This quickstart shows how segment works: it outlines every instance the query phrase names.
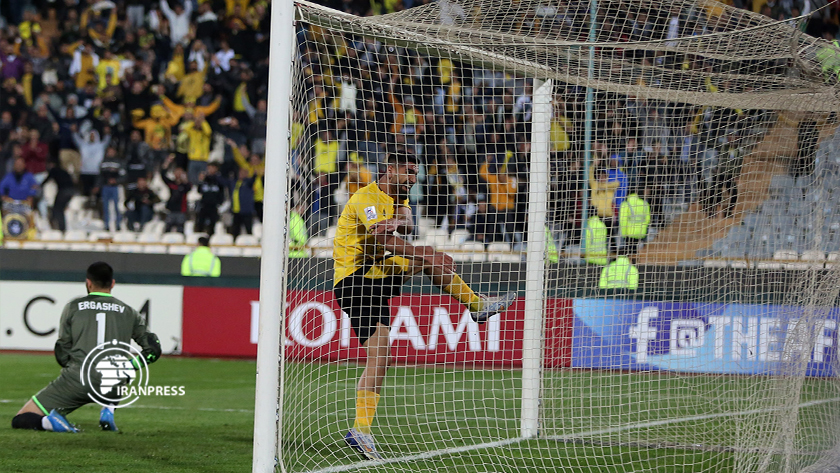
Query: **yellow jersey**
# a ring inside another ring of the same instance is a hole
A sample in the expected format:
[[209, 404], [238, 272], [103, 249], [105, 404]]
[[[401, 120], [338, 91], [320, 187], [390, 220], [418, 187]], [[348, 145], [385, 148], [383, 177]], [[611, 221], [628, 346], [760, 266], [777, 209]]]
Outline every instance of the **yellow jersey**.
[[[354, 192], [341, 213], [333, 245], [334, 271], [334, 284], [363, 267], [369, 267], [364, 277], [379, 279], [406, 271], [410, 264], [408, 259], [399, 256], [387, 257], [384, 248], [375, 242], [374, 237], [368, 233], [371, 227], [378, 222], [393, 218], [396, 212], [396, 205], [392, 197], [386, 194], [374, 182]], [[401, 205], [409, 207], [407, 198]]]

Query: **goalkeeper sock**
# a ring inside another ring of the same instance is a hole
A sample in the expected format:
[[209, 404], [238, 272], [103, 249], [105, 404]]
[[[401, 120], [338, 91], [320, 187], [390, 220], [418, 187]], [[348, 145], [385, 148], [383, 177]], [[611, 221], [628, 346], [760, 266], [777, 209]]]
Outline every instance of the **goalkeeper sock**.
[[470, 311], [475, 312], [480, 311], [482, 307], [482, 303], [480, 298], [464, 281], [458, 274], [453, 275], [451, 284], [443, 289], [470, 309]]
[[353, 428], [365, 434], [370, 434], [371, 430], [371, 426], [380, 396], [380, 395], [372, 391], [364, 390], [357, 391], [356, 406], [356, 417]]

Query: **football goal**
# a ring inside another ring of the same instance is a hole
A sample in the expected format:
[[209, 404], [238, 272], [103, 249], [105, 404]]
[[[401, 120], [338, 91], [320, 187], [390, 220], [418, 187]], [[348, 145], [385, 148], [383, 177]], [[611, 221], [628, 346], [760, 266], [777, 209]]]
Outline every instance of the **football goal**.
[[484, 472], [622, 471], [761, 472], [840, 471], [840, 385], [837, 381], [838, 294], [840, 281], [840, 134], [836, 133], [839, 105], [840, 47], [804, 33], [807, 17], [778, 21], [712, 0], [643, 1], [439, 0], [390, 14], [360, 17], [303, 1], [273, 3], [254, 451], [254, 472], [433, 471]]

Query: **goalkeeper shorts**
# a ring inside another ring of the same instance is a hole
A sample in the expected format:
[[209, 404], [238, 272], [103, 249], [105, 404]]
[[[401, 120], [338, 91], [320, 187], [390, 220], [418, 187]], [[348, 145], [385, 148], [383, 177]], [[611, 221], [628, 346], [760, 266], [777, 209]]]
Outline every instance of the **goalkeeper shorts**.
[[89, 396], [90, 390], [82, 384], [78, 368], [64, 368], [61, 372], [60, 376], [53, 381], [34, 396], [33, 400], [44, 413], [45, 416], [53, 409], [58, 410], [62, 415], [66, 415], [87, 404], [93, 402], [92, 398]]
[[390, 311], [389, 300], [393, 297], [400, 295], [404, 279], [404, 275], [390, 276], [378, 279], [365, 278], [363, 271], [357, 271], [339, 281], [334, 288], [334, 293], [337, 301], [342, 310], [347, 313], [360, 344], [364, 344], [375, 332], [377, 323], [390, 327]]

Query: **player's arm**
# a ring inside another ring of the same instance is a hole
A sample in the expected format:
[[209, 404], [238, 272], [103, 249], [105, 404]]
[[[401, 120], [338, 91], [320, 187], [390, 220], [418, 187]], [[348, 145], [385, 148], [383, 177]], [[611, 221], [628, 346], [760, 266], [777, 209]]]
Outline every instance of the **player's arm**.
[[[146, 364], [151, 364], [158, 360], [162, 354], [162, 350], [160, 342], [156, 334], [148, 331], [144, 321], [140, 314], [135, 312], [135, 321], [132, 334], [132, 338], [141, 348], [141, 354]], [[136, 358], [131, 360], [135, 368], [139, 369], [140, 363]]]
[[406, 240], [391, 233], [373, 235], [378, 243], [388, 251], [394, 255], [404, 257], [425, 266], [437, 266], [442, 268], [445, 273], [455, 273], [456, 271], [454, 260], [448, 255], [442, 252], [438, 252], [432, 246], [415, 246]]
[[371, 225], [369, 232], [374, 236], [382, 234], [390, 234], [395, 231], [402, 235], [407, 235], [413, 232], [414, 224], [410, 207], [402, 206], [398, 206], [394, 218], [383, 220], [375, 224]]
[[62, 312], [59, 325], [59, 337], [54, 346], [54, 352], [56, 360], [60, 366], [65, 367], [68, 365], [71, 359], [70, 351], [72, 347], [72, 340], [70, 326], [71, 303], [68, 303]]

